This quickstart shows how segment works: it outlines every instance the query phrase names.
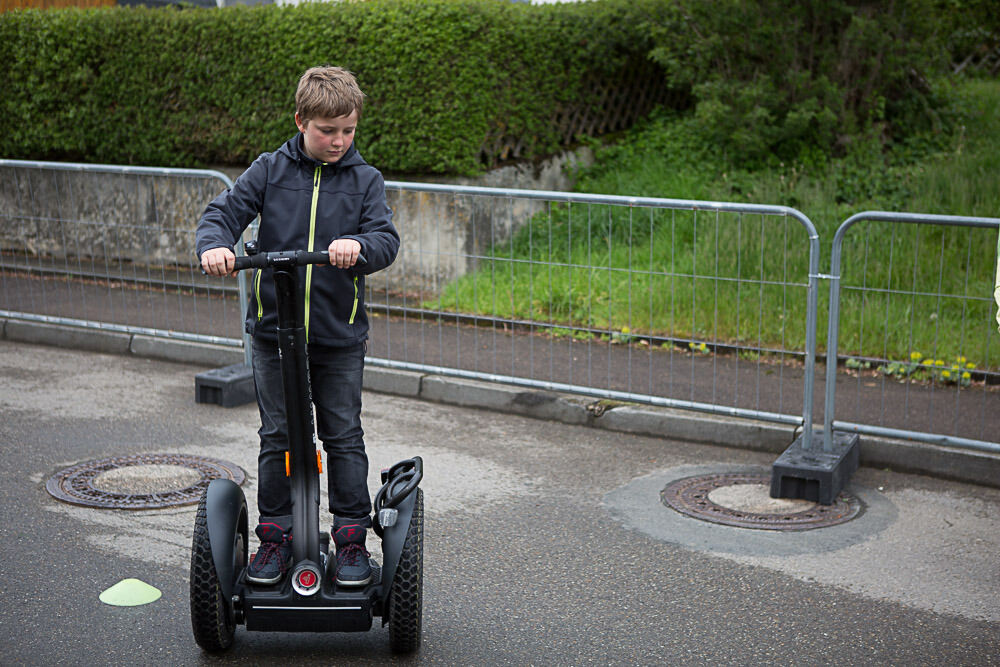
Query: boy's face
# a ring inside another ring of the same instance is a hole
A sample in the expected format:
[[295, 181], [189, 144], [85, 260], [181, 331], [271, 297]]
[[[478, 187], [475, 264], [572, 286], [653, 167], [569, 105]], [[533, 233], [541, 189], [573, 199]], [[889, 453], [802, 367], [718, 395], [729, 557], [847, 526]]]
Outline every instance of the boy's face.
[[317, 117], [306, 120], [302, 119], [296, 111], [295, 118], [296, 125], [303, 135], [304, 149], [310, 157], [324, 163], [335, 163], [344, 155], [353, 141], [357, 124], [358, 114], [356, 110], [347, 115], [333, 118], [325, 117]]

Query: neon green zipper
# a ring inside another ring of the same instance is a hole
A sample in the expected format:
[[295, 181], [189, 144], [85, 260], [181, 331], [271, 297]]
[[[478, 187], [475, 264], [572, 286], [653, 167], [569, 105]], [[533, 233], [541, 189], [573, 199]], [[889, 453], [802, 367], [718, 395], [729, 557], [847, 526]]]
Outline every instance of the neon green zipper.
[[348, 323], [352, 325], [354, 324], [357, 309], [359, 300], [358, 297], [358, 278], [356, 275], [353, 277], [354, 293], [354, 299], [351, 314]]
[[263, 314], [263, 308], [260, 296], [260, 284], [262, 271], [256, 268], [254, 276], [254, 290], [257, 303], [257, 318], [259, 322], [262, 318]]
[[[313, 183], [313, 189], [310, 214], [310, 221], [307, 251], [313, 252], [317, 209], [322, 165], [320, 165], [315, 168]], [[311, 286], [311, 280], [313, 265], [306, 265], [306, 277], [304, 311], [304, 323], [306, 335], [306, 340], [308, 343], [309, 337], [310, 304]]]

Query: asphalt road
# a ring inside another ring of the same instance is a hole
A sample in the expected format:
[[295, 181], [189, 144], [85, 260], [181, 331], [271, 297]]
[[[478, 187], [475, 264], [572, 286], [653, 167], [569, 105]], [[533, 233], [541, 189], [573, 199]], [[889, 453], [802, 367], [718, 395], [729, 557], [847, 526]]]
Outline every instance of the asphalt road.
[[[844, 525], [800, 533], [771, 533], [709, 524], [682, 517], [661, 504], [657, 493], [667, 481], [705, 470], [758, 470], [770, 463], [774, 455], [630, 435], [366, 392], [364, 415], [374, 487], [379, 468], [413, 454], [424, 456], [426, 505], [424, 636], [420, 654], [403, 662], [446, 664], [582, 665], [587, 664], [1000, 664], [1000, 490], [869, 469], [856, 472], [851, 489], [868, 502], [864, 515]], [[188, 610], [187, 573], [194, 508], [132, 511], [81, 508], [55, 500], [45, 491], [45, 480], [65, 466], [114, 455], [166, 452], [212, 456], [235, 462], [252, 474], [256, 455], [256, 407], [227, 408], [194, 403], [194, 366], [0, 341], [0, 636], [6, 639], [0, 663], [36, 665], [383, 664], [392, 660], [383, 628], [362, 634], [299, 635], [238, 632], [236, 646], [222, 658], [204, 655], [192, 640]], [[162, 590], [158, 601], [139, 607], [111, 607], [97, 600], [101, 591], [131, 576]], [[253, 474], [244, 486], [253, 504]]]

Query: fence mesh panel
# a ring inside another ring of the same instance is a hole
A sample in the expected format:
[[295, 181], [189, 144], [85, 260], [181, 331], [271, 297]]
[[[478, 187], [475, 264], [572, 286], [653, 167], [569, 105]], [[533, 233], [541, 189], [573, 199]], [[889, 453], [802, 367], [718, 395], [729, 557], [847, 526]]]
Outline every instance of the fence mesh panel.
[[877, 427], [904, 436], [907, 432], [933, 434], [946, 438], [996, 442], [999, 424], [995, 416], [1000, 405], [1000, 346], [993, 316], [992, 281], [996, 263], [996, 223], [985, 219], [881, 213], [858, 214], [843, 225], [834, 242], [833, 274], [840, 273], [838, 289], [836, 354], [842, 359], [841, 380], [833, 387], [827, 379], [827, 403], [836, 398], [835, 419], [856, 428]]
[[694, 203], [467, 188], [425, 190], [417, 184], [390, 184], [390, 199], [402, 239], [401, 251], [394, 266], [370, 282], [369, 308], [380, 323], [374, 328], [370, 354], [381, 359], [433, 368], [445, 368], [570, 386], [595, 395], [616, 392], [669, 399], [750, 411], [794, 415], [802, 413], [807, 299], [810, 246], [803, 226], [781, 209], [763, 211], [693, 207]]
[[194, 225], [205, 205], [228, 184], [216, 173], [179, 170], [123, 170], [112, 167], [91, 171], [3, 165], [0, 181], [0, 310], [60, 320], [97, 322], [127, 329], [152, 329], [190, 334], [210, 340], [241, 337], [241, 323], [229, 301], [238, 300], [236, 284], [207, 279], [198, 269], [194, 246]]

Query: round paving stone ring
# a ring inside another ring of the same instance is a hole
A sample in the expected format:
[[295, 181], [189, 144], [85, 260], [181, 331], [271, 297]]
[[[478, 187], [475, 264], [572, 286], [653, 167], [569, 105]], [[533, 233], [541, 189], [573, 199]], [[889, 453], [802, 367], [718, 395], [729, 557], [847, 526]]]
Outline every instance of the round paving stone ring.
[[664, 505], [695, 519], [731, 526], [766, 530], [799, 531], [835, 525], [849, 521], [861, 513], [863, 505], [857, 497], [842, 491], [832, 505], [826, 506], [811, 501], [791, 499], [773, 499], [769, 497], [770, 476], [766, 474], [743, 473], [705, 475], [683, 478], [670, 483], [661, 492], [661, 499]]
[[228, 478], [241, 485], [246, 477], [244, 471], [234, 463], [206, 457], [171, 454], [141, 454], [132, 456], [114, 457], [81, 463], [58, 472], [46, 481], [46, 491], [58, 500], [82, 506], [110, 509], [153, 509], [197, 503], [211, 481], [217, 478]]

